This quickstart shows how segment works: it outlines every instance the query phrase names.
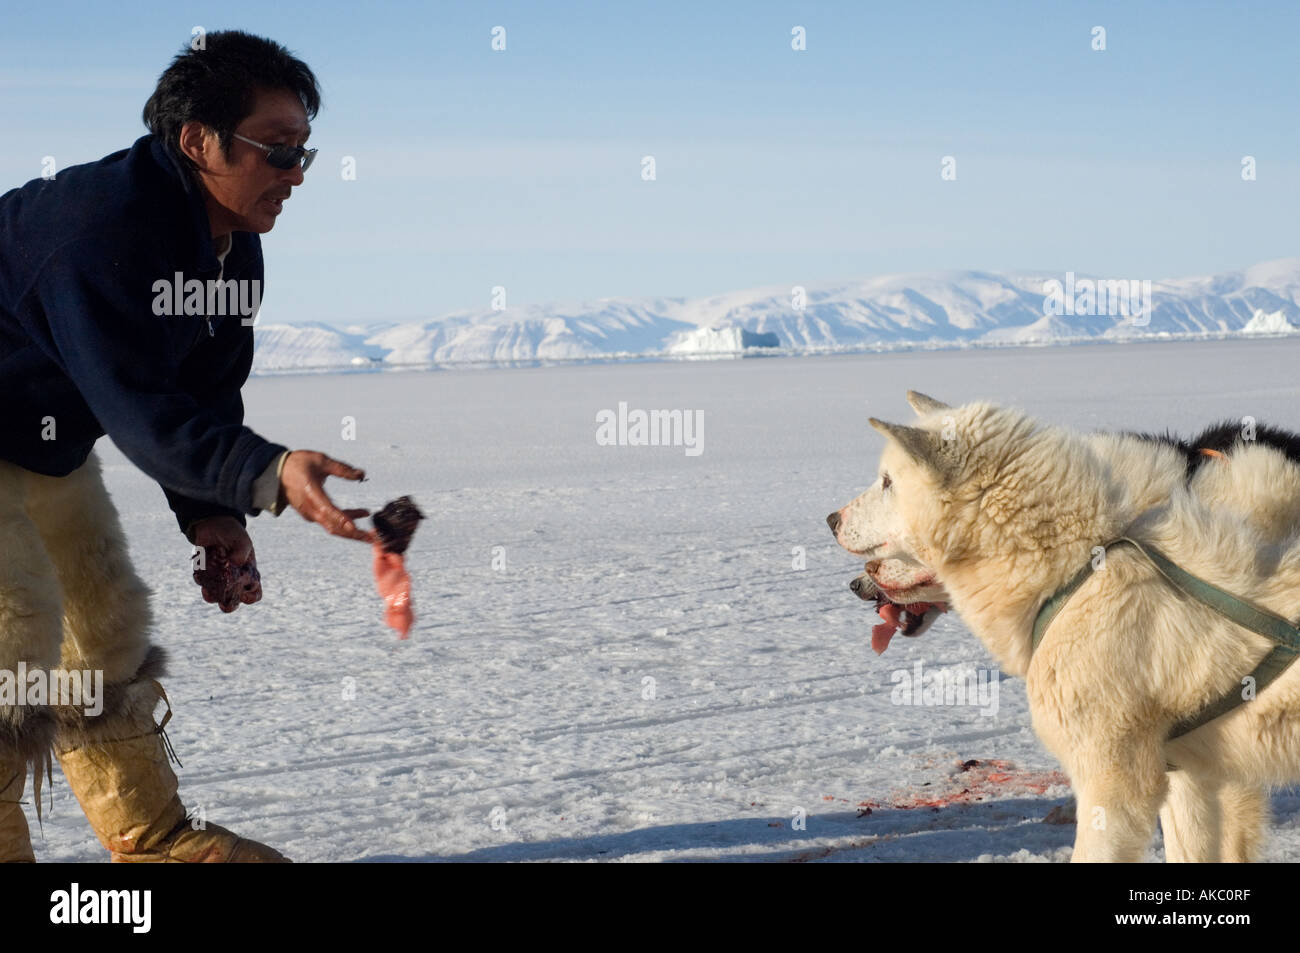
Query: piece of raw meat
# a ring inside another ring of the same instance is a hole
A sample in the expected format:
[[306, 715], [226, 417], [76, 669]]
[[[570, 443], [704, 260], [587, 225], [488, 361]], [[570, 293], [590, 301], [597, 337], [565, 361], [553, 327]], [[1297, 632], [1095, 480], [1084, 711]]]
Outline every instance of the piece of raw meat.
[[414, 620], [410, 598], [410, 577], [404, 566], [404, 553], [408, 547], [419, 521], [424, 518], [408, 495], [387, 504], [371, 517], [378, 539], [374, 546], [373, 570], [377, 589], [386, 603], [385, 622], [399, 633], [399, 638], [406, 639]]
[[940, 613], [947, 611], [946, 603], [917, 603], [898, 605], [890, 602], [882, 596], [877, 601], [877, 611], [883, 622], [873, 627], [872, 634], [872, 647], [876, 654], [883, 654], [895, 633], [901, 631], [904, 636], [916, 636], [924, 623], [932, 622]]
[[204, 596], [217, 603], [223, 612], [228, 613], [235, 611], [241, 603], [250, 604], [259, 600], [262, 594], [260, 576], [254, 559], [243, 565], [236, 565], [231, 562], [225, 548], [217, 546], [206, 547], [203, 568], [194, 571], [193, 579], [201, 586]]

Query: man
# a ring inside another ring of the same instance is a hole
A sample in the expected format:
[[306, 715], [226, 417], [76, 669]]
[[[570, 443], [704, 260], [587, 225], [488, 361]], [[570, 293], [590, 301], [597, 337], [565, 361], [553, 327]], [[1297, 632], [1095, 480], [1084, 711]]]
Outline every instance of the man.
[[[259, 234], [270, 231], [316, 151], [303, 148], [321, 100], [313, 72], [279, 44], [240, 32], [224, 32], [183, 51], [163, 73], [143, 112], [150, 134], [95, 163], [72, 167], [0, 196], [0, 707], [0, 860], [35, 860], [20, 802], [30, 766], [38, 815], [42, 774], [49, 769], [51, 747], [96, 833], [115, 861], [285, 860], [277, 851], [214, 825], [195, 831], [179, 798], [160, 730], [152, 716], [162, 693], [163, 653], [149, 642], [149, 590], [132, 569], [120, 523], [103, 484], [93, 444], [106, 433], [134, 464], [159, 483], [184, 535], [211, 557], [227, 556], [235, 574], [256, 580], [254, 552], [244, 517], [289, 506], [337, 536], [374, 542], [352, 522], [369, 511], [336, 509], [321, 486], [328, 475], [364, 480], [363, 472], [318, 452], [287, 450], [244, 427], [241, 388], [252, 364], [254, 316], [264, 276]], [[103, 672], [102, 714], [69, 703], [69, 697], [16, 698], [16, 673]], [[261, 596], [252, 582], [236, 590], [205, 586], [204, 598], [228, 612]]]

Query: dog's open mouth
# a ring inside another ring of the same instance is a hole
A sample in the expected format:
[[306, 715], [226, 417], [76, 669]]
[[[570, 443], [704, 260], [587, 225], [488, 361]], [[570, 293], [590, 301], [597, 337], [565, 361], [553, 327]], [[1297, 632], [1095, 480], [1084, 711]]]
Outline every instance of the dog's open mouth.
[[917, 602], [895, 601], [897, 596], [920, 587], [912, 586], [902, 590], [894, 590], [893, 596], [864, 572], [850, 583], [850, 587], [862, 600], [874, 602], [877, 613], [883, 621], [872, 628], [872, 649], [878, 654], [883, 653], [894, 635], [900, 632], [905, 636], [912, 637], [919, 636], [948, 608], [945, 602]]

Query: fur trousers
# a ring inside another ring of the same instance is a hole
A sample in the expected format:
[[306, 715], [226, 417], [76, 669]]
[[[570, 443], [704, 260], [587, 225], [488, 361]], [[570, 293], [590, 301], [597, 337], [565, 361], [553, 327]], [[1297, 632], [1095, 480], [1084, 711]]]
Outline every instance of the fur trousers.
[[[158, 674], [163, 664], [160, 650], [151, 650], [148, 635], [152, 622], [148, 588], [133, 570], [119, 518], [103, 482], [100, 461], [93, 451], [82, 466], [66, 477], [48, 477], [0, 460], [0, 677], [12, 672], [11, 685], [20, 672], [61, 670], [102, 672], [104, 717], [122, 704], [125, 686], [141, 673]], [[34, 788], [38, 793], [41, 773], [47, 771], [56, 727], [63, 731], [80, 727], [81, 711], [0, 695], [0, 760], [15, 753], [35, 771]]]

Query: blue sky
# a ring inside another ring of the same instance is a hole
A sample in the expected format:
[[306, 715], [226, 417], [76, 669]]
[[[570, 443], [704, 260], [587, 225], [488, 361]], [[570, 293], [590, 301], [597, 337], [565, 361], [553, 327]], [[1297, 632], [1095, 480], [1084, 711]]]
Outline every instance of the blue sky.
[[[1089, 272], [1112, 277], [1155, 278], [1222, 271], [1299, 253], [1300, 137], [1297, 106], [1300, 3], [489, 3], [229, 3], [7, 4], [0, 26], [0, 191], [36, 177], [47, 154], [64, 167], [124, 148], [144, 132], [139, 113], [158, 75], [196, 27], [246, 29], [276, 39], [307, 60], [322, 81], [326, 105], [314, 124], [315, 165], [264, 244], [268, 270], [264, 320], [343, 324], [427, 319], [461, 308], [488, 308], [492, 286], [505, 285], [510, 305], [643, 295], [696, 296], [753, 287], [958, 268]], [[940, 179], [941, 159], [956, 157], [957, 181]], [[490, 30], [506, 28], [507, 51], [492, 52]], [[807, 51], [791, 50], [793, 26], [806, 27]], [[1241, 160], [1255, 156], [1258, 180], [1242, 181]], [[657, 180], [640, 178], [644, 155], [655, 156]], [[1091, 50], [1091, 30], [1106, 28], [1106, 51]], [[356, 158], [355, 182], [339, 174], [344, 155]]]

